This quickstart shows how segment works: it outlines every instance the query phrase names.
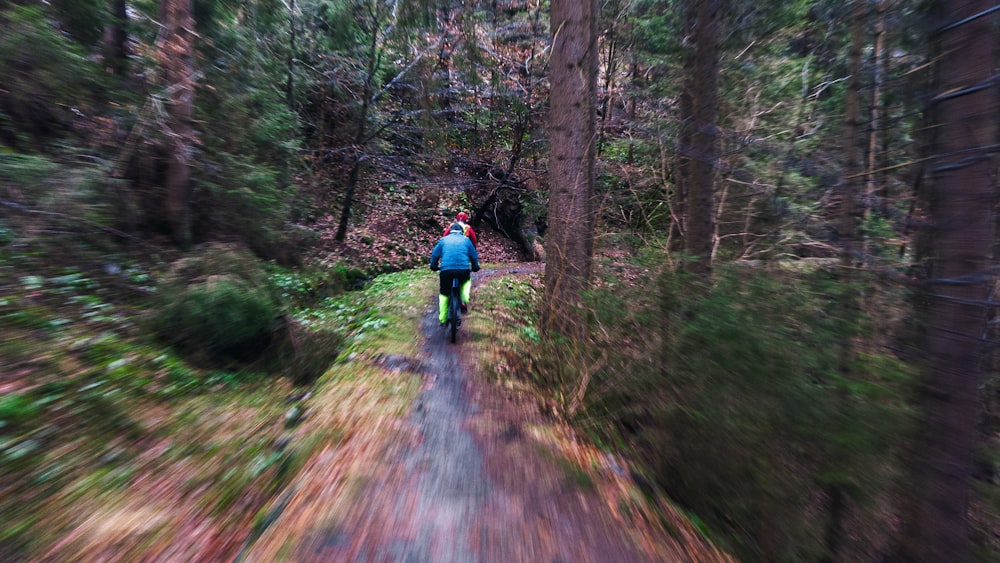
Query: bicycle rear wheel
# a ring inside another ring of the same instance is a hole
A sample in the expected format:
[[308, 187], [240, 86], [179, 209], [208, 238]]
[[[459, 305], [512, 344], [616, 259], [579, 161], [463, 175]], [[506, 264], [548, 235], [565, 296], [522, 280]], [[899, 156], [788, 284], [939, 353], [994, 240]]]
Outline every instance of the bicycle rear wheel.
[[453, 284], [452, 290], [449, 297], [449, 312], [448, 316], [449, 324], [450, 340], [453, 344], [457, 342], [457, 330], [460, 323], [461, 316], [460, 305], [460, 297], [456, 280]]
[[448, 322], [450, 325], [448, 329], [450, 333], [451, 343], [454, 344], [458, 339], [458, 323], [462, 313], [458, 306], [458, 301], [459, 297], [453, 291], [448, 299]]

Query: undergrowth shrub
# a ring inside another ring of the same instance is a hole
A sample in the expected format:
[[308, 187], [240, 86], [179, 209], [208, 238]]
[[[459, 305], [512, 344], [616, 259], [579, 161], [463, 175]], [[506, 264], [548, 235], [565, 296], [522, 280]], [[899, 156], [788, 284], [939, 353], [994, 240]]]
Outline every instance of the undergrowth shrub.
[[279, 304], [263, 270], [249, 253], [227, 245], [210, 245], [175, 263], [160, 287], [160, 303], [154, 323], [158, 334], [185, 352], [208, 359], [253, 358], [262, 352], [270, 340], [272, 323], [280, 313]]
[[[88, 163], [72, 162], [68, 154], [59, 155], [52, 151], [53, 155], [45, 156], [22, 154], [0, 154], [0, 197], [8, 201], [7, 205], [13, 211], [10, 215], [14, 225], [22, 231], [35, 232], [57, 231], [75, 234], [93, 232], [95, 225], [108, 225], [114, 223], [114, 209], [117, 204], [108, 194], [110, 186], [105, 172], [100, 166]], [[71, 151], [72, 147], [64, 147], [64, 151]]]
[[202, 283], [194, 284], [178, 294], [176, 299], [164, 308], [159, 316], [160, 334], [185, 349], [200, 349], [213, 353], [217, 352], [227, 356], [248, 357], [265, 345], [269, 339], [271, 323], [278, 313], [276, 303], [264, 292], [245, 284], [234, 278], [217, 277]]
[[[886, 352], [884, 332], [854, 304], [865, 289], [866, 296], [881, 291], [875, 284], [846, 284], [827, 272], [800, 273], [737, 266], [718, 269], [711, 288], [674, 271], [657, 280], [652, 270], [627, 285], [611, 279], [589, 297], [596, 322], [588, 361], [591, 379], [579, 420], [599, 441], [631, 452], [669, 495], [695, 514], [717, 541], [745, 561], [815, 561], [830, 557], [846, 560], [871, 560], [885, 544], [900, 464], [899, 456], [910, 435], [913, 370]], [[859, 343], [882, 339], [882, 346]]]
[[261, 263], [247, 250], [235, 245], [214, 244], [201, 247], [187, 257], [174, 263], [160, 285], [160, 299], [154, 322], [156, 333], [198, 362], [210, 364], [240, 362], [253, 369], [286, 376], [298, 384], [313, 383], [332, 364], [343, 348], [344, 338], [335, 326], [310, 326], [293, 318], [287, 310], [319, 301], [321, 296], [339, 294], [346, 290], [343, 280], [346, 275], [342, 270], [299, 272]]

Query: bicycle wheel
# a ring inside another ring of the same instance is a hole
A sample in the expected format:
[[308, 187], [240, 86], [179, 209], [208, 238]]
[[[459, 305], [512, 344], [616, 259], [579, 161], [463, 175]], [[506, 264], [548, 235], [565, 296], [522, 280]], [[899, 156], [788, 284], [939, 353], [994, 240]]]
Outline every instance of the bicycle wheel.
[[458, 297], [453, 291], [449, 299], [449, 311], [450, 333], [450, 339], [452, 343], [456, 343], [457, 339], [457, 329], [459, 325], [460, 315], [460, 311], [458, 303]]

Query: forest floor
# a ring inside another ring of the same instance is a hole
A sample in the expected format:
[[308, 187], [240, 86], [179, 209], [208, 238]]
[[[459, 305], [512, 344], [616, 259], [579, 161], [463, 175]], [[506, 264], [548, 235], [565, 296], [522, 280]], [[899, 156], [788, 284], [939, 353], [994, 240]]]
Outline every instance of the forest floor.
[[517, 296], [540, 294], [542, 263], [521, 264], [518, 248], [505, 237], [484, 227], [480, 232], [480, 260], [488, 265], [476, 278], [472, 313], [464, 320], [458, 345], [447, 344], [434, 316], [436, 279], [426, 267], [427, 256], [452, 211], [442, 211], [433, 224], [413, 224], [406, 210], [414, 206], [412, 190], [396, 194], [400, 201], [353, 229], [345, 243], [334, 243], [323, 229], [322, 262], [396, 273], [376, 277], [363, 291], [345, 293], [316, 311], [319, 320], [348, 329], [346, 349], [320, 380], [305, 390], [288, 380], [227, 371], [198, 371], [145, 335], [143, 325], [156, 274], [144, 261], [74, 246], [48, 254], [34, 241], [6, 248], [0, 267], [0, 497], [0, 560], [95, 561], [507, 561], [728, 561], [682, 513], [635, 485], [626, 462], [580, 438], [531, 381], [531, 354], [517, 339], [537, 340], [537, 330], [520, 316], [533, 314], [534, 304]]
[[[430, 302], [421, 322], [423, 343], [418, 357], [385, 356], [377, 360], [384, 366], [420, 380], [422, 389], [402, 416], [386, 413], [365, 423], [365, 430], [350, 434], [336, 447], [326, 449], [309, 461], [275, 508], [269, 525], [241, 555], [242, 560], [458, 562], [485, 561], [722, 561], [728, 558], [704, 542], [687, 521], [678, 515], [652, 514], [618, 460], [575, 439], [572, 431], [553, 417], [546, 415], [528, 395], [487, 379], [477, 361], [487, 336], [470, 327], [486, 312], [473, 310], [460, 331], [458, 345], [448, 343]], [[477, 286], [502, 276], [538, 274], [540, 263], [485, 270], [476, 276]]]

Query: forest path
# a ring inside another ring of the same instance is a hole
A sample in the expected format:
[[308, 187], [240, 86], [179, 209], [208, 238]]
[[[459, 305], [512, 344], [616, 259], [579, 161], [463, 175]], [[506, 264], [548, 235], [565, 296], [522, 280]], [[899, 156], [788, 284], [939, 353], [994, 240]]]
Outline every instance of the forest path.
[[[436, 318], [436, 296], [422, 320], [423, 355], [417, 367], [397, 358], [401, 367], [422, 373], [425, 385], [406, 416], [389, 433], [388, 443], [374, 444], [348, 439], [337, 448], [320, 455], [303, 473], [283, 514], [242, 559], [249, 561], [363, 561], [429, 563], [463, 562], [712, 561], [714, 557], [693, 545], [679, 545], [656, 530], [643, 518], [620, 513], [621, 499], [607, 496], [609, 487], [580, 477], [560, 454], [552, 451], [538, 430], [538, 405], [518, 404], [501, 387], [483, 380], [472, 361], [470, 334], [460, 329], [458, 344], [450, 344]], [[526, 267], [486, 270], [475, 276], [477, 284], [497, 275], [538, 271], [539, 264]]]

